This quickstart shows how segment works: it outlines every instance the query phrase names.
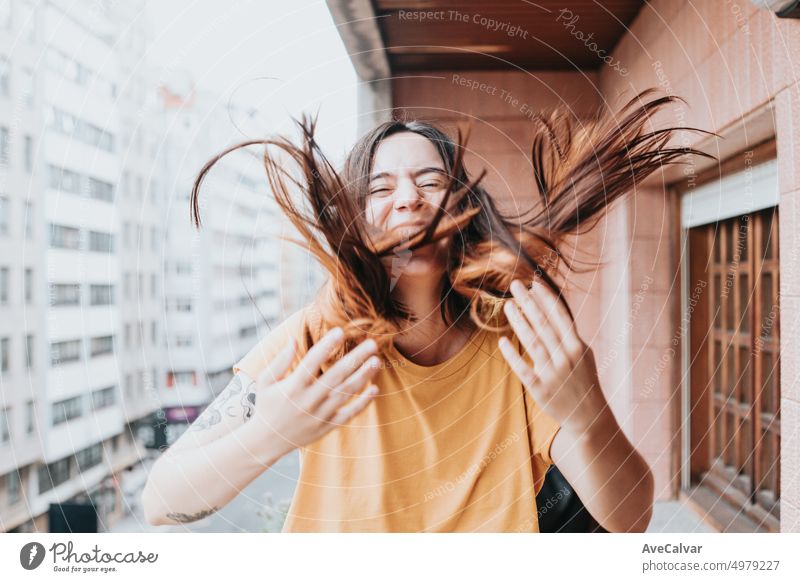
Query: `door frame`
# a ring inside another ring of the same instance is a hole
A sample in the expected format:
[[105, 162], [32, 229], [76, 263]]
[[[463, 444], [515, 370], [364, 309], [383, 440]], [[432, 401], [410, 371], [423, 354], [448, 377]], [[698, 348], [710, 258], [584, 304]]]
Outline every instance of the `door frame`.
[[[777, 180], [777, 155], [775, 138], [773, 134], [767, 139], [754, 146], [730, 156], [718, 165], [673, 183], [668, 187], [672, 196], [675, 227], [680, 273], [680, 309], [675, 328], [681, 332], [680, 363], [680, 383], [678, 413], [680, 435], [677, 468], [678, 498], [687, 500], [709, 524], [719, 530], [736, 531], [735, 524], [729, 523], [724, 515], [710, 515], [699, 499], [692, 496], [691, 457], [692, 453], [691, 412], [692, 403], [690, 325], [686, 315], [690, 310], [691, 284], [689, 230], [695, 227], [779, 205], [780, 196]], [[728, 194], [723, 208], [719, 194], [726, 189], [739, 191], [733, 195]], [[749, 198], [745, 187], [747, 180], [752, 183]], [[749, 166], [753, 168], [752, 172], [742, 171]], [[752, 192], [758, 192], [757, 198]]]

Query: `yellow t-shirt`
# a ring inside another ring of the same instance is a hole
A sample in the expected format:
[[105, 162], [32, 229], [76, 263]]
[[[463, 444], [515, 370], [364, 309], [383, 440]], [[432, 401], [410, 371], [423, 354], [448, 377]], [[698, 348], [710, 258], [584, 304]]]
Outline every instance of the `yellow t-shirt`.
[[[497, 344], [499, 334], [478, 329], [464, 347], [446, 362], [431, 366], [416, 365], [392, 347], [373, 382], [380, 388], [373, 402], [347, 425], [334, 429], [319, 440], [300, 449], [301, 463], [299, 479], [283, 530], [284, 532], [539, 532], [535, 496], [541, 488], [546, 470], [551, 465], [550, 446], [560, 425], [537, 405], [506, 362]], [[283, 346], [290, 334], [300, 339], [309, 310], [307, 306], [285, 320], [233, 367], [254, 377]], [[512, 343], [521, 350], [517, 339], [511, 334]]]

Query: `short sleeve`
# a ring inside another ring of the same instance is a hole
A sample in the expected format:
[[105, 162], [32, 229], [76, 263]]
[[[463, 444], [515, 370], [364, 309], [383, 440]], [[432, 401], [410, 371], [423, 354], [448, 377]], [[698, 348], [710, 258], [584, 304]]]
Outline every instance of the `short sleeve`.
[[538, 405], [528, 391], [523, 388], [526, 401], [526, 407], [528, 415], [529, 433], [532, 454], [539, 455], [548, 466], [554, 464], [550, 454], [551, 445], [556, 435], [560, 428], [560, 424], [543, 410]]
[[[522, 390], [524, 395], [531, 449], [533, 456], [539, 456], [546, 466], [551, 466], [553, 462], [550, 452], [552, 443], [560, 427], [558, 421], [548, 414], [541, 408], [527, 389], [523, 385]], [[522, 346], [514, 333], [512, 342], [529, 365], [533, 361]]]
[[287, 344], [289, 338], [293, 337], [298, 347], [296, 358], [292, 365], [292, 369], [302, 357], [302, 346], [304, 346], [304, 336], [309, 307], [306, 307], [295, 312], [287, 318], [279, 325], [269, 332], [267, 336], [261, 340], [243, 357], [233, 366], [233, 373], [236, 374], [242, 371], [255, 381], [261, 372], [269, 363]]

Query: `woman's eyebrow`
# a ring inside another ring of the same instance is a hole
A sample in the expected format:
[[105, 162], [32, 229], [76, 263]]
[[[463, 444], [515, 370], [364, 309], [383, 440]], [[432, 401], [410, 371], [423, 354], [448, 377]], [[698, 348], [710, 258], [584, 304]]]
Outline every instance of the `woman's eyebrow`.
[[[415, 177], [427, 173], [438, 173], [447, 176], [445, 169], [434, 167], [426, 167], [414, 171], [412, 174]], [[393, 175], [393, 173], [389, 172], [381, 172], [372, 175], [369, 179], [370, 182], [381, 178]]]

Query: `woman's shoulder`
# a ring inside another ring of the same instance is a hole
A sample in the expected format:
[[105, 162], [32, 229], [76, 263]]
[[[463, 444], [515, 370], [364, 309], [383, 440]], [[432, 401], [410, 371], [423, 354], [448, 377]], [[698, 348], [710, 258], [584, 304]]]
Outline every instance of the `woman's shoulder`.
[[294, 311], [278, 325], [273, 328], [248, 351], [233, 367], [233, 372], [238, 373], [241, 369], [254, 378], [258, 371], [262, 368], [286, 345], [290, 338], [294, 339], [297, 345], [302, 349], [308, 327], [314, 323], [317, 313], [313, 303]]

